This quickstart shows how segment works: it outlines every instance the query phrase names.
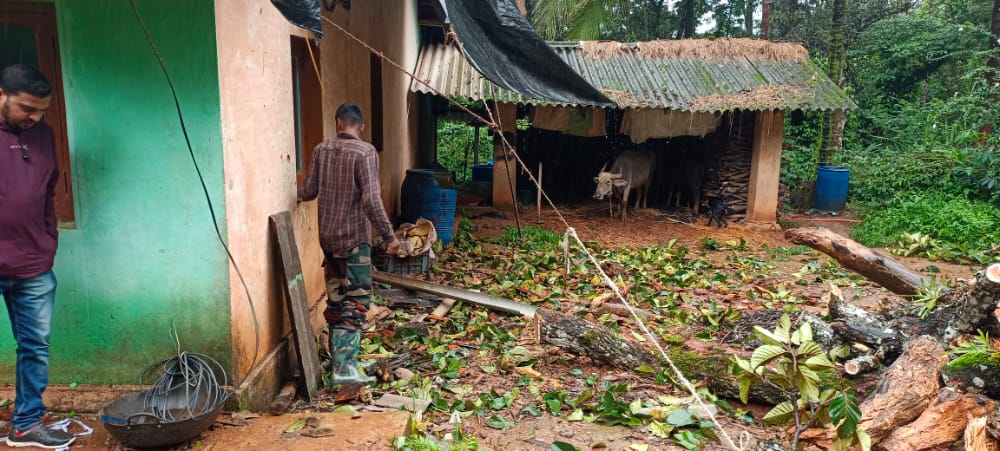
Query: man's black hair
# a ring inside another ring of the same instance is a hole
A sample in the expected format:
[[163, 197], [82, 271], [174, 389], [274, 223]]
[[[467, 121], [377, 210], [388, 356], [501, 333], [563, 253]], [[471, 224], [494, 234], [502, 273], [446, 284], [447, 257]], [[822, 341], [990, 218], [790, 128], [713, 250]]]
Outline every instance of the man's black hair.
[[359, 125], [364, 123], [364, 115], [360, 107], [352, 103], [344, 103], [338, 107], [335, 118], [339, 119], [346, 125]]
[[3, 69], [0, 73], [0, 87], [6, 95], [16, 95], [21, 93], [25, 93], [37, 97], [46, 97], [52, 94], [52, 86], [48, 80], [37, 68], [22, 64], [14, 64]]

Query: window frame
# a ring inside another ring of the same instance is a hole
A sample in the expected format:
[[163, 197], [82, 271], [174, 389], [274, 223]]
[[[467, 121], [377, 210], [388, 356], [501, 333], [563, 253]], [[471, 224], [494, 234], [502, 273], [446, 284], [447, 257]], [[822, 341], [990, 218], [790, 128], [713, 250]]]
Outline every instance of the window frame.
[[[311, 167], [312, 157], [316, 146], [323, 141], [323, 99], [319, 76], [316, 72], [316, 67], [320, 67], [320, 53], [318, 47], [309, 39], [293, 35], [290, 38], [291, 73], [293, 105], [293, 131], [295, 143], [296, 175], [297, 186], [301, 187]], [[307, 45], [312, 46], [311, 56]], [[312, 65], [315, 57], [316, 66]]]

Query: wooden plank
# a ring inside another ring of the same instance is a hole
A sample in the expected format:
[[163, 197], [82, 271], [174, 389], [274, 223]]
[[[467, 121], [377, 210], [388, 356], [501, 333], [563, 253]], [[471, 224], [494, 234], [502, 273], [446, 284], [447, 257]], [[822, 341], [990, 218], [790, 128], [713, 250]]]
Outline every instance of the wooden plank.
[[283, 287], [286, 299], [298, 362], [305, 381], [308, 401], [312, 402], [318, 393], [321, 368], [318, 355], [315, 349], [315, 338], [311, 327], [309, 310], [301, 266], [289, 211], [284, 211], [269, 217], [272, 230], [280, 250], [280, 262], [283, 269], [284, 280]]

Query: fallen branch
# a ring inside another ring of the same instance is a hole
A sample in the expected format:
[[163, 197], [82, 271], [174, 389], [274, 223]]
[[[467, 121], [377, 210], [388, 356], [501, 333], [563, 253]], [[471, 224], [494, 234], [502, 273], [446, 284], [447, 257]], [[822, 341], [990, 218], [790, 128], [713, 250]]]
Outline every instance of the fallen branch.
[[810, 227], [789, 229], [785, 232], [785, 236], [793, 243], [805, 245], [831, 256], [847, 268], [862, 275], [892, 292], [898, 294], [908, 296], [917, 295], [921, 286], [928, 286], [925, 278], [909, 269], [892, 258], [862, 245], [825, 228]]

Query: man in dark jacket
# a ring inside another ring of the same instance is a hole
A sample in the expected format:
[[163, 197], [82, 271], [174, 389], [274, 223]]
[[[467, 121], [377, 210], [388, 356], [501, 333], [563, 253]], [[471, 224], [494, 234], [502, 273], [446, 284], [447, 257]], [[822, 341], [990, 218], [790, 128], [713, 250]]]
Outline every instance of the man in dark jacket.
[[37, 69], [23, 65], [12, 65], [0, 71], [0, 294], [4, 298], [14, 337], [17, 343], [15, 406], [12, 418], [13, 427], [8, 437], [8, 444], [12, 446], [34, 446], [48, 448], [64, 448], [74, 441], [74, 435], [41, 424], [46, 408], [42, 400], [42, 394], [47, 386], [49, 373], [49, 343], [56, 284], [52, 268], [58, 241], [54, 196], [58, 175], [53, 133], [51, 129], [42, 119], [51, 102], [52, 86]]
[[391, 223], [382, 203], [380, 190], [378, 156], [374, 146], [358, 138], [364, 128], [363, 113], [356, 104], [342, 104], [336, 112], [337, 136], [318, 145], [314, 153], [311, 167], [299, 195], [300, 202], [318, 198], [319, 206], [318, 210], [320, 243], [325, 255], [325, 266], [328, 300], [324, 314], [330, 329], [329, 349], [332, 357], [332, 382], [336, 384], [351, 382], [368, 383], [375, 379], [361, 375], [358, 366], [360, 331], [367, 311], [370, 306], [371, 288], [371, 229], [373, 224], [381, 236], [389, 254], [398, 252], [399, 242], [394, 235]]

